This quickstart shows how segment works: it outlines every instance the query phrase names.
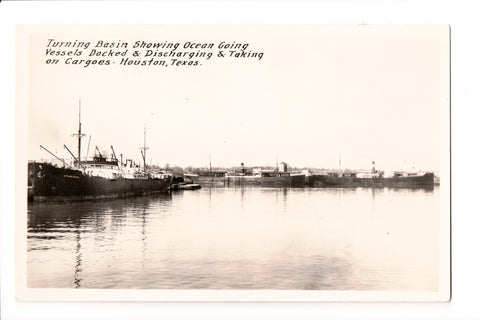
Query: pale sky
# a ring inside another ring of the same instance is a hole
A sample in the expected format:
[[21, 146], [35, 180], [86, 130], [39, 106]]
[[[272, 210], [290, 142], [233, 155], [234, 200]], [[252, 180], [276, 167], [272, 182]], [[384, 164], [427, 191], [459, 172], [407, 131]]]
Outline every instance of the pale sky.
[[[29, 42], [28, 135], [29, 159], [52, 158], [39, 148], [40, 144], [62, 157], [69, 158], [63, 143], [76, 153], [76, 139], [70, 135], [78, 131], [78, 99], [82, 100], [82, 130], [87, 136], [83, 139], [82, 156], [86, 154], [89, 135], [91, 139], [89, 157], [96, 146], [109, 151], [112, 144], [117, 154], [140, 161], [144, 125], [147, 125], [147, 161], [157, 165], [208, 166], [210, 154], [213, 166], [238, 166], [242, 161], [248, 166], [275, 165], [276, 158], [293, 166], [337, 168], [340, 157], [344, 168], [369, 168], [372, 160], [376, 161], [378, 170], [410, 169], [437, 170], [441, 165], [441, 151], [448, 147], [448, 140], [444, 139], [448, 126], [449, 90], [449, 49], [448, 26], [359, 25], [311, 26], [286, 25], [280, 26], [169, 26], [88, 27], [84, 26], [42, 27]], [[263, 52], [263, 59], [218, 59], [214, 57], [197, 67], [90, 66], [86, 68], [62, 64], [46, 65], [45, 48], [50, 37], [62, 41], [123, 41], [133, 45], [134, 41], [215, 43], [214, 53], [221, 41], [250, 44], [246, 51]]]

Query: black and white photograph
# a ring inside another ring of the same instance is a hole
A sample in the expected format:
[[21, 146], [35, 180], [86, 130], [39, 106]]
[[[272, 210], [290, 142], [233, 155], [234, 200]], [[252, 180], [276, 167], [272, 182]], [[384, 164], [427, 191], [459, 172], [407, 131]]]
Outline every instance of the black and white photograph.
[[[206, 24], [108, 25], [20, 25], [17, 29], [17, 73], [19, 88], [16, 110], [23, 144], [16, 143], [24, 174], [17, 202], [17, 294], [20, 300], [116, 300], [197, 301], [449, 301], [450, 295], [450, 32], [449, 24], [270, 24], [210, 25]], [[91, 291], [107, 293], [92, 296]]]

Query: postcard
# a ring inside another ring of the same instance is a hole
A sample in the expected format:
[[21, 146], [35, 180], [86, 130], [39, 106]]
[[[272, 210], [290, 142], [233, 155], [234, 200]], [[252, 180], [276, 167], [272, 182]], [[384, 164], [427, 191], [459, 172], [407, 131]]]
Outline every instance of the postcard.
[[450, 30], [448, 25], [364, 24], [285, 24], [199, 25], [173, 24], [150, 25], [21, 25], [17, 26], [16, 75], [16, 296], [22, 301], [446, 301], [450, 300]]

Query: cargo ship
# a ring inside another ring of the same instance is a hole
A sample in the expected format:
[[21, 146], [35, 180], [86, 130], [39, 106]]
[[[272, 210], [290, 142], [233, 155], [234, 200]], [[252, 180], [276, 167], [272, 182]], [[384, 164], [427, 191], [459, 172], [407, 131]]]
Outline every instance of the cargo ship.
[[28, 200], [35, 202], [70, 201], [127, 197], [168, 191], [172, 182], [172, 175], [162, 172], [154, 172], [146, 166], [146, 127], [144, 131], [144, 147], [142, 148], [143, 166], [136, 164], [130, 159], [117, 159], [112, 145], [112, 154], [109, 159], [96, 147], [95, 156], [90, 159], [86, 157], [82, 160], [81, 153], [81, 140], [84, 135], [81, 130], [80, 113], [79, 105], [79, 131], [74, 135], [78, 137], [78, 153], [75, 157], [64, 144], [64, 148], [68, 150], [74, 159], [73, 164], [68, 164], [42, 146], [39, 146], [60, 161], [60, 165], [49, 162], [43, 162], [29, 161], [28, 166]]
[[307, 176], [306, 181], [307, 186], [316, 187], [341, 187], [345, 188], [366, 187], [406, 188], [426, 188], [433, 189], [434, 185], [434, 172], [402, 172], [400, 171], [388, 173], [381, 171], [375, 169], [375, 162], [372, 162], [372, 170], [368, 172], [339, 171], [335, 172], [327, 172], [320, 174], [314, 174]]
[[225, 176], [225, 185], [234, 186], [257, 185], [265, 187], [305, 187], [305, 174], [289, 172], [286, 163], [282, 163], [282, 170], [263, 170], [259, 169], [248, 172], [245, 168], [242, 162], [240, 172], [228, 172]]
[[185, 173], [184, 178], [185, 180], [195, 184], [217, 186], [223, 186], [225, 183], [225, 175], [228, 171], [217, 170], [212, 171], [199, 171], [192, 173]]
[[183, 176], [186, 181], [195, 184], [214, 186], [224, 186], [225, 180], [225, 174], [229, 171], [220, 169], [212, 169], [211, 155], [209, 155], [209, 169], [195, 169], [191, 171], [193, 172], [184, 173]]

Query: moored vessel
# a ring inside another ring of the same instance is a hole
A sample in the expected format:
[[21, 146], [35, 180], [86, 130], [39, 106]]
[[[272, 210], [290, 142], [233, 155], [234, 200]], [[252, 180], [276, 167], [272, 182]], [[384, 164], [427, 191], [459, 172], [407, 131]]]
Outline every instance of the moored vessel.
[[433, 188], [434, 184], [434, 174], [427, 172], [414, 175], [387, 177], [380, 176], [370, 177], [358, 177], [352, 174], [350, 175], [332, 174], [334, 173], [327, 174], [311, 175], [308, 185], [316, 187], [345, 187], [349, 188], [356, 187], [379, 187], [402, 188]]
[[208, 185], [214, 185], [223, 186], [225, 182], [225, 177], [226, 171], [218, 170], [213, 171], [199, 171], [192, 173], [185, 173], [183, 178], [195, 184]]
[[74, 159], [73, 164], [68, 164], [42, 146], [42, 148], [62, 162], [61, 166], [48, 162], [29, 161], [28, 166], [28, 200], [38, 202], [63, 201], [71, 201], [95, 199], [115, 198], [142, 195], [159, 192], [164, 192], [168, 191], [172, 181], [172, 175], [162, 172], [155, 172], [149, 169], [146, 164], [146, 128], [144, 132], [144, 147], [142, 148], [143, 166], [136, 164], [130, 159], [117, 159], [112, 145], [112, 155], [108, 159], [97, 147], [94, 157], [90, 159], [86, 157], [82, 160], [81, 151], [81, 140], [84, 135], [81, 130], [80, 111], [79, 106], [79, 126], [78, 133], [74, 134], [78, 137], [78, 153], [75, 157], [64, 144], [64, 148], [68, 150]]
[[326, 172], [319, 174], [313, 174], [307, 177], [307, 185], [314, 187], [341, 187], [345, 188], [366, 187], [406, 188], [434, 188], [434, 172], [424, 172], [420, 171], [416, 172], [403, 172], [399, 171], [387, 173], [375, 169], [375, 162], [372, 162], [373, 166], [371, 172], [353, 171], [336, 171]]
[[225, 175], [227, 172], [227, 170], [218, 169], [212, 169], [211, 155], [209, 155], [209, 169], [195, 169], [187, 173], [184, 173], [183, 176], [185, 180], [191, 183], [196, 184], [215, 186], [223, 186], [225, 182]]
[[225, 184], [228, 185], [240, 186], [245, 185], [258, 185], [266, 187], [305, 187], [305, 174], [292, 172], [289, 172], [286, 163], [282, 163], [282, 169], [268, 170], [257, 169], [250, 172], [246, 170], [243, 163], [241, 163], [242, 168], [240, 172], [230, 172], [225, 175]]

